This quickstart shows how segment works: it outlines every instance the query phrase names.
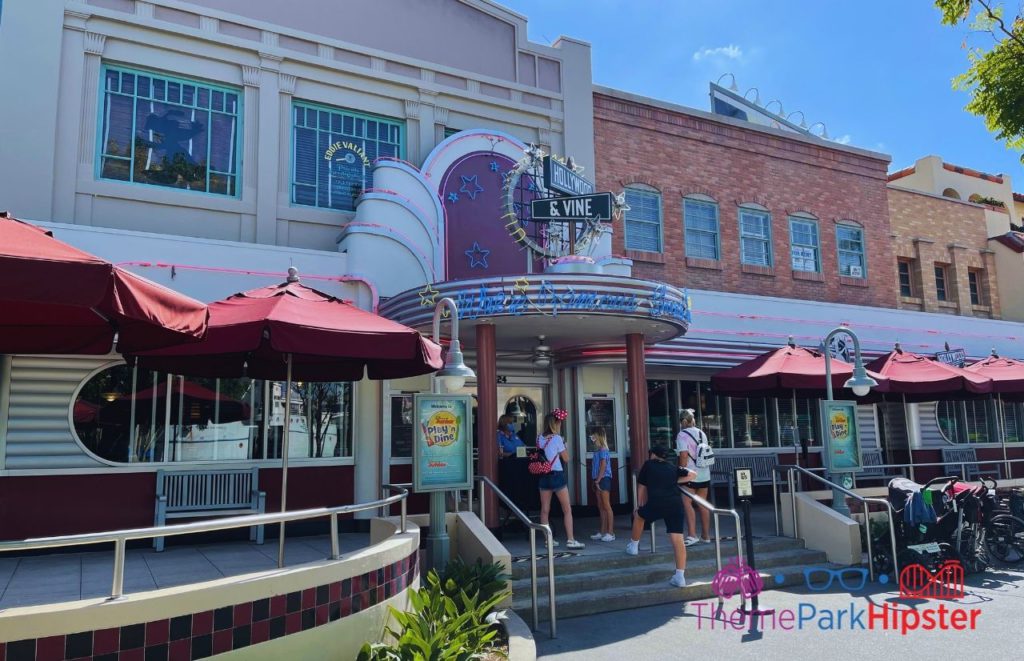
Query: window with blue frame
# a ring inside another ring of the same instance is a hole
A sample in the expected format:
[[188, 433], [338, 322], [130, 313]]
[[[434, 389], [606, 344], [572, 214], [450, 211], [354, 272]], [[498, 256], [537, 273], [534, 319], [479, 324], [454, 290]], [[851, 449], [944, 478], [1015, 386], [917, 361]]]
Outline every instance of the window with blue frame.
[[694, 198], [684, 198], [684, 228], [685, 256], [693, 258], [719, 260], [719, 223], [718, 206], [715, 202]]
[[840, 271], [840, 275], [855, 278], [865, 278], [865, 252], [862, 228], [850, 225], [837, 225], [837, 248]]
[[346, 211], [354, 210], [356, 201], [363, 191], [372, 187], [372, 167], [375, 160], [381, 157], [402, 158], [404, 150], [404, 124], [394, 120], [301, 102], [293, 102], [293, 150], [292, 203]]
[[741, 207], [739, 211], [741, 262], [744, 264], [767, 267], [772, 267], [772, 262], [770, 216], [768, 212], [756, 209]]
[[661, 194], [654, 188], [644, 185], [633, 185], [625, 187], [625, 200], [629, 209], [624, 212], [625, 245], [626, 249], [656, 252], [662, 252], [662, 225]]
[[108, 66], [104, 68], [103, 104], [100, 125], [98, 176], [105, 179], [168, 187], [231, 196], [238, 195], [241, 100], [239, 90], [146, 72]]

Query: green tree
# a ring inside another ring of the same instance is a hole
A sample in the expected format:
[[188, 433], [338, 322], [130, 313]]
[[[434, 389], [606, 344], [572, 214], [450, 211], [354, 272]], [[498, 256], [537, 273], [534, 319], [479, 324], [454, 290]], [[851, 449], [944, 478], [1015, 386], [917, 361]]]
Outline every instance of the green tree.
[[983, 118], [988, 129], [996, 133], [997, 138], [1005, 141], [1008, 147], [1019, 150], [1024, 149], [1024, 21], [1019, 12], [1011, 18], [1006, 15], [1003, 5], [991, 0], [935, 0], [935, 6], [942, 12], [942, 23], [953, 26], [966, 24], [973, 33], [988, 35], [992, 41], [989, 49], [976, 46], [968, 48], [966, 38], [962, 47], [968, 50], [969, 69], [953, 80], [954, 89], [968, 91], [972, 96], [965, 109]]

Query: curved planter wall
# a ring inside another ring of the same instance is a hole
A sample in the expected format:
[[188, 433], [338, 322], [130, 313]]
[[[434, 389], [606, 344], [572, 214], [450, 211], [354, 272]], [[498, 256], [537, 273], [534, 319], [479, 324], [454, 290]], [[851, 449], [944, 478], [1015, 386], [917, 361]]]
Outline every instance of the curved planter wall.
[[379, 638], [388, 617], [388, 604], [401, 609], [407, 606], [409, 587], [419, 587], [419, 529], [410, 524], [408, 532], [400, 535], [392, 522], [384, 521], [394, 533], [385, 540], [335, 561], [329, 560], [173, 588], [133, 594], [114, 602], [96, 599], [9, 609], [0, 614], [0, 659], [152, 659], [187, 660], [219, 655], [249, 659], [353, 659], [364, 641]]

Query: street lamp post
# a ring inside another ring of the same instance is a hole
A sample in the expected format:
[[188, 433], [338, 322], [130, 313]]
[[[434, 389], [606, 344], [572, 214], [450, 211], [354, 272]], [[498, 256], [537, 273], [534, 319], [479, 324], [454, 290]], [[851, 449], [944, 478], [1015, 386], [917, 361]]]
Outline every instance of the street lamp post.
[[[844, 387], [851, 389], [855, 396], [862, 397], [868, 394], [871, 388], [878, 385], [876, 381], [868, 375], [863, 363], [859, 338], [852, 330], [846, 327], [837, 327], [826, 336], [823, 343], [824, 351], [827, 401], [833, 400], [833, 389], [831, 375], [831, 351], [829, 346], [833, 337], [844, 333], [852, 339], [854, 347], [854, 359], [853, 374], [851, 378], [845, 382]], [[844, 495], [838, 488], [833, 487], [833, 499], [832, 508], [839, 513], [849, 517], [850, 513], [846, 505]], [[831, 450], [830, 434], [828, 429], [823, 429], [823, 438], [826, 467], [830, 464]], [[836, 476], [827, 470], [826, 477], [830, 482], [835, 482]]]
[[[452, 328], [450, 344], [444, 366], [431, 377], [432, 394], [455, 391], [463, 387], [468, 378], [475, 378], [475, 372], [465, 364], [459, 338], [459, 318], [458, 307], [453, 299], [444, 297], [436, 305], [433, 317], [433, 342], [440, 344], [440, 328], [443, 311], [447, 308], [450, 313]], [[432, 491], [430, 497], [430, 526], [427, 539], [431, 552], [431, 565], [439, 570], [443, 569], [449, 555], [449, 539], [446, 529], [446, 493], [442, 491]]]

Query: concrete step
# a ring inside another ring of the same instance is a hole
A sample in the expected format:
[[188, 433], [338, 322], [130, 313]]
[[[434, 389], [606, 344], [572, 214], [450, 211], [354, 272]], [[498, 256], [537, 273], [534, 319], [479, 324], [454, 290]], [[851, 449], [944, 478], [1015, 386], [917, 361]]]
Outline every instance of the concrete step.
[[[609, 547], [614, 550], [607, 553], [586, 553], [579, 556], [555, 558], [555, 575], [562, 575], [622, 567], [634, 567], [639, 564], [654, 565], [662, 565], [672, 562], [671, 546], [666, 542], [659, 545], [659, 552], [651, 554], [649, 550], [649, 536], [641, 540], [640, 552], [638, 556], [627, 556], [624, 551], [628, 540], [624, 537], [609, 543], [594, 542], [592, 546]], [[803, 550], [803, 540], [773, 536], [755, 538], [755, 553], [783, 550]], [[688, 562], [697, 562], [701, 560], [715, 558], [715, 544], [699, 544], [687, 548]], [[530, 577], [530, 561], [512, 563], [512, 580]], [[736, 556], [736, 540], [722, 540], [721, 549], [723, 562]], [[538, 576], [546, 575], [546, 554], [538, 559]], [[558, 547], [555, 552], [563, 551], [565, 547]]]
[[[559, 620], [579, 616], [639, 608], [667, 603], [700, 601], [712, 604], [711, 608], [717, 607], [717, 596], [713, 593], [710, 578], [695, 580], [690, 579], [688, 570], [688, 586], [680, 589], [669, 585], [670, 571], [662, 573], [663, 581], [660, 585], [647, 585], [636, 587], [621, 587], [610, 589], [599, 589], [571, 594], [557, 595], [556, 613]], [[780, 587], [802, 584], [804, 580], [803, 571], [806, 563], [777, 566], [766, 572], [760, 572], [764, 581], [765, 591]], [[528, 597], [525, 601], [518, 599], [514, 601], [513, 608], [526, 622], [532, 622], [532, 610]], [[546, 594], [540, 592], [538, 613], [540, 621], [548, 620]], [[724, 606], [727, 612], [740, 607], [741, 601], [737, 595], [725, 601]], [[763, 607], [771, 604], [770, 594], [761, 599]], [[782, 577], [781, 584], [774, 579], [777, 575]]]
[[[638, 563], [610, 568], [603, 566], [593, 571], [563, 574], [556, 572], [556, 597], [594, 590], [597, 586], [606, 590], [624, 587], [662, 586], [672, 576], [673, 560], [667, 555], [660, 564]], [[799, 548], [768, 551], [755, 551], [757, 568], [766, 571], [782, 566], [801, 564], [811, 566], [825, 562], [824, 553]], [[718, 569], [714, 556], [694, 559], [688, 557], [686, 573], [688, 580], [711, 580]], [[528, 577], [511, 582], [515, 598], [514, 607], [521, 601], [528, 608], [531, 582]], [[540, 599], [546, 599], [548, 581], [546, 573], [538, 571], [538, 594]], [[639, 556], [635, 557], [626, 556], [635, 561]]]

